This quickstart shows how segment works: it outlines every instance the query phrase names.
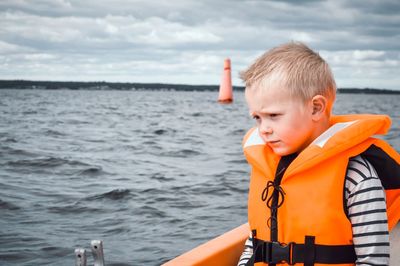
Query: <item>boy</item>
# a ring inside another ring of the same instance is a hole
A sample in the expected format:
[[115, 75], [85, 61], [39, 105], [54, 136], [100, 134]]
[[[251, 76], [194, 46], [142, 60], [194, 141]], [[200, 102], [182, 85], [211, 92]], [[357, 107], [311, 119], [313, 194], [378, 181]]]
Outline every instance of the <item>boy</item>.
[[258, 263], [265, 265], [287, 264], [292, 265], [389, 265], [389, 229], [393, 228], [400, 219], [400, 155], [384, 141], [372, 138], [373, 135], [387, 133], [391, 119], [382, 115], [361, 115], [331, 116], [336, 90], [335, 82], [328, 64], [316, 53], [303, 44], [291, 42], [275, 48], [264, 54], [241, 75], [246, 85], [245, 95], [251, 116], [255, 119], [257, 127], [247, 133], [243, 142], [245, 156], [252, 168], [249, 192], [248, 213], [251, 232], [238, 265], [251, 265]]

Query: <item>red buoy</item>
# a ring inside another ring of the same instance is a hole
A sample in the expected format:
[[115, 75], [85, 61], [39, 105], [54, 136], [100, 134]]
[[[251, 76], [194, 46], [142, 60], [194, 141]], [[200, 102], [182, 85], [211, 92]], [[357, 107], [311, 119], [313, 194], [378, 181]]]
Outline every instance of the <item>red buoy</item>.
[[232, 84], [231, 75], [231, 62], [229, 58], [228, 58], [224, 60], [224, 68], [220, 85], [219, 92], [218, 102], [223, 103], [231, 103], [233, 100]]

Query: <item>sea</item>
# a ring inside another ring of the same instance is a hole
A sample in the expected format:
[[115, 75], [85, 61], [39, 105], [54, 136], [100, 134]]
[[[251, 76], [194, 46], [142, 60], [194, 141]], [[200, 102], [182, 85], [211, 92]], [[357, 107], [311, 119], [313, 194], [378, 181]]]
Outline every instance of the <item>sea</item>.
[[[93, 240], [102, 240], [106, 265], [159, 265], [247, 221], [247, 201], [249, 169], [242, 152], [241, 142], [244, 135], [254, 124], [248, 113], [243, 92], [234, 90], [234, 102], [230, 104], [217, 104], [217, 91], [113, 90], [31, 90], [0, 89], [0, 265], [75, 265], [74, 249], [83, 247], [87, 252], [88, 265], [94, 265], [89, 243]], [[392, 119], [392, 128], [384, 138], [400, 151], [400, 95], [356, 94], [338, 94], [334, 114], [369, 113], [389, 114]]]

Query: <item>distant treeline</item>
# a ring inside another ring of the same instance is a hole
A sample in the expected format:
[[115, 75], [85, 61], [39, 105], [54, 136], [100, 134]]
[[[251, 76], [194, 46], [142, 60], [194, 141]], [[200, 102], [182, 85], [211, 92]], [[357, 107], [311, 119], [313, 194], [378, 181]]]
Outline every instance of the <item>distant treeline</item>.
[[[187, 91], [217, 91], [220, 87], [217, 85], [197, 85], [175, 84], [149, 83], [134, 83], [112, 82], [81, 82], [59, 81], [40, 81], [18, 80], [0, 80], [0, 89], [34, 89], [55, 90], [59, 89], [80, 90], [164, 90]], [[369, 88], [342, 88], [338, 89], [338, 93], [352, 93], [375, 94], [400, 94], [400, 90], [393, 90]], [[235, 86], [232, 88], [236, 91], [244, 91], [244, 86]]]

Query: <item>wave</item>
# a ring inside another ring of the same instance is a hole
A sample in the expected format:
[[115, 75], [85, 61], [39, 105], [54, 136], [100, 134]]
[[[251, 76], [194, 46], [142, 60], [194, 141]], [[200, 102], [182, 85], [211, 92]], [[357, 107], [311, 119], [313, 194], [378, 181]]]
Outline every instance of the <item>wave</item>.
[[174, 151], [164, 152], [160, 153], [160, 156], [171, 157], [185, 158], [195, 156], [197, 156], [201, 154], [201, 152], [189, 149], [181, 149], [183, 150]]
[[70, 204], [62, 206], [51, 206], [47, 208], [49, 212], [53, 213], [64, 214], [68, 214], [75, 213], [73, 214], [88, 213], [104, 213], [104, 208], [100, 206], [99, 208], [84, 206], [83, 206], [78, 202], [76, 203]]
[[56, 130], [52, 129], [47, 129], [44, 133], [44, 135], [48, 136], [52, 136], [56, 137], [61, 136], [66, 136], [66, 134]]
[[87, 200], [99, 200], [103, 199], [110, 200], [117, 200], [126, 199], [132, 197], [133, 195], [129, 189], [115, 189], [108, 192], [91, 196], [84, 198]]
[[4, 143], [16, 143], [18, 142], [15, 138], [11, 137], [4, 137], [0, 139], [1, 142]]
[[[151, 140], [147, 141], [142, 142], [143, 145], [155, 145], [159, 144], [155, 141]], [[159, 146], [157, 146], [161, 149], [163, 147]]]
[[141, 191], [141, 193], [145, 194], [149, 194], [160, 195], [165, 194], [168, 192], [162, 189], [152, 188], [147, 188], [149, 189], [145, 189]]
[[38, 114], [38, 111], [34, 110], [30, 110], [22, 112], [23, 115], [29, 115]]
[[71, 251], [71, 249], [69, 248], [57, 246], [46, 246], [41, 248], [40, 247], [40, 251], [47, 255], [50, 255], [56, 257], [62, 257], [68, 255], [70, 255]]
[[[168, 216], [166, 212], [155, 207], [148, 206], [144, 206], [143, 208], [138, 209], [135, 213], [135, 214], [140, 216], [142, 215], [151, 217], [152, 219], [155, 218], [164, 218]], [[147, 223], [154, 223], [154, 221], [150, 221]]]
[[199, 117], [204, 116], [204, 114], [200, 112], [193, 112], [195, 113], [191, 113], [191, 116], [195, 117]]
[[0, 199], [0, 209], [5, 210], [19, 210], [20, 208], [20, 207], [12, 203], [4, 201]]
[[247, 165], [247, 160], [245, 159], [237, 159], [235, 160], [228, 160], [227, 162], [235, 165], [236, 164], [243, 164]]
[[197, 202], [192, 200], [179, 200], [181, 201], [176, 201], [168, 206], [175, 208], [177, 208], [180, 210], [192, 210], [196, 208], [201, 208], [209, 206], [207, 205], [209, 204], [205, 204], [198, 201]]
[[156, 173], [154, 174], [149, 178], [160, 181], [172, 181], [176, 179], [171, 177], [170, 178], [160, 173]]
[[[7, 155], [13, 155], [30, 157], [39, 156], [39, 154], [27, 150], [16, 148], [14, 148], [10, 146], [3, 146], [2, 144], [6, 143], [7, 141], [3, 140], [0, 140], [1, 144], [0, 149], [0, 155], [4, 154]], [[8, 141], [9, 142], [11, 142], [14, 143], [18, 141], [13, 138]]]
[[158, 130], [154, 130], [153, 133], [153, 134], [158, 135], [165, 135], [171, 133], [175, 133], [178, 131], [174, 129], [156, 129]]
[[85, 176], [98, 176], [104, 174], [108, 174], [107, 172], [103, 171], [102, 167], [98, 166], [93, 166], [88, 168], [87, 168], [79, 172], [78, 171], [78, 175]]
[[118, 227], [105, 230], [104, 233], [108, 235], [112, 235], [115, 236], [116, 234], [129, 233], [131, 232], [131, 229], [129, 227], [119, 226]]
[[7, 162], [8, 165], [14, 166], [18, 166], [23, 167], [23, 166], [36, 167], [55, 167], [64, 165], [77, 166], [87, 166], [89, 165], [85, 163], [80, 161], [64, 159], [62, 158], [55, 157], [49, 156], [51, 157], [46, 157], [30, 159], [26, 159], [11, 161]]
[[235, 130], [234, 130], [230, 133], [233, 135], [244, 136], [246, 134], [247, 130], [245, 129], [237, 129]]
[[163, 129], [160, 129], [153, 131], [154, 134], [159, 135], [163, 135], [167, 133], [168, 131]]

